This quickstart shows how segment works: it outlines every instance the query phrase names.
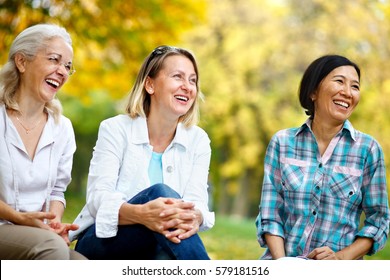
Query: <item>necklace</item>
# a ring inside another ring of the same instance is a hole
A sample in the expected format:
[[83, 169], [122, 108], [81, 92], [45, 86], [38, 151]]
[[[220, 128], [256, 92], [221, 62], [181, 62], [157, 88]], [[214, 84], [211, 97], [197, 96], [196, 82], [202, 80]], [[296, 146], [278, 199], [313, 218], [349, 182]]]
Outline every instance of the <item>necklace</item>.
[[42, 119], [42, 118], [32, 127], [31, 128], [27, 128], [22, 122], [17, 115], [16, 118], [19, 123], [25, 131], [26, 133], [27, 134], [28, 134], [33, 130], [41, 123]]

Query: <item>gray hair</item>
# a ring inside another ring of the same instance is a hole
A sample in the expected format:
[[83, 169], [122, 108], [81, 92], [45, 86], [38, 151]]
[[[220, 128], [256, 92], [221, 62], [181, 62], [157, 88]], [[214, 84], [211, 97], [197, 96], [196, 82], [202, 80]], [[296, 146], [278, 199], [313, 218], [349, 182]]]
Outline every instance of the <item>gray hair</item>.
[[[7, 108], [19, 111], [18, 105], [15, 99], [15, 93], [20, 83], [20, 74], [15, 63], [15, 58], [16, 54], [21, 53], [26, 57], [32, 59], [41, 50], [45, 48], [47, 42], [54, 38], [61, 38], [72, 47], [72, 40], [65, 28], [52, 24], [38, 24], [27, 28], [20, 33], [14, 40], [9, 50], [8, 60], [0, 71], [0, 104], [4, 104]], [[55, 120], [58, 120], [60, 115], [62, 112], [62, 107], [60, 101], [55, 98], [45, 104], [46, 109], [52, 111]]]

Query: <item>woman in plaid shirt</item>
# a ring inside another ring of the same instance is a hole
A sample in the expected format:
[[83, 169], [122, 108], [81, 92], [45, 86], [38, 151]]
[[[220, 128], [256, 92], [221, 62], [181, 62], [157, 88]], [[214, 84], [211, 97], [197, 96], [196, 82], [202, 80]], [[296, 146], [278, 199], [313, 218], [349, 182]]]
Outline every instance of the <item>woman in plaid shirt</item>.
[[[300, 257], [319, 260], [328, 259], [362, 259], [364, 255], [371, 255], [383, 248], [386, 242], [389, 228], [389, 211], [384, 156], [380, 145], [374, 138], [355, 129], [348, 119], [358, 104], [360, 97], [360, 68], [347, 58], [337, 55], [327, 55], [314, 60], [304, 73], [300, 86], [299, 93], [300, 102], [309, 117], [301, 127], [287, 129], [277, 132], [272, 138], [267, 149], [264, 166], [264, 176], [259, 214], [256, 221], [258, 240], [261, 246], [267, 248], [261, 259], [276, 259], [284, 257]], [[365, 215], [364, 223], [360, 226], [360, 219], [363, 211]]]

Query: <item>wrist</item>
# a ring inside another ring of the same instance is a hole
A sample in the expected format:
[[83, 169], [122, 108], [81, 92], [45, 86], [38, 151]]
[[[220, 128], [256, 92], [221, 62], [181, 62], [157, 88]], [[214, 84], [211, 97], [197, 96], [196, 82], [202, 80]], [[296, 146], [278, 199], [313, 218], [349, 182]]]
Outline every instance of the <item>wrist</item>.
[[199, 227], [202, 225], [203, 221], [203, 217], [202, 213], [199, 209], [195, 209], [196, 217]]
[[10, 217], [9, 220], [9, 221], [14, 223], [15, 224], [21, 225], [25, 224], [25, 218], [26, 214], [22, 212], [17, 211], [13, 211], [13, 212]]
[[272, 253], [271, 251], [271, 255], [274, 260], [275, 260], [286, 257], [285, 253], [279, 252]]
[[119, 217], [118, 224], [121, 225], [138, 224], [142, 224], [142, 217], [141, 213], [143, 212], [144, 204], [140, 204], [136, 205], [127, 203], [123, 203], [119, 210]]
[[344, 260], [344, 256], [345, 257], [342, 251], [339, 251], [335, 253], [337, 261], [338, 260]]

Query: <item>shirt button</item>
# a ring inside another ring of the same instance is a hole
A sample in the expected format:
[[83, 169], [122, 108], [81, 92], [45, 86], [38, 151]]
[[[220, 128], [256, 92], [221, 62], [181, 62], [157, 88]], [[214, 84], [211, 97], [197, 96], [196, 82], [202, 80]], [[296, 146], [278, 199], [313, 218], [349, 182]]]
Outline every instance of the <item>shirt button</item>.
[[319, 168], [322, 168], [322, 163], [320, 163], [319, 166]]
[[172, 166], [168, 166], [166, 170], [167, 170], [168, 173], [172, 173], [173, 171], [173, 167]]
[[320, 189], [320, 187], [318, 185], [315, 187], [316, 191], [319, 191]]
[[316, 211], [314, 209], [312, 213], [314, 215], [316, 215]]

